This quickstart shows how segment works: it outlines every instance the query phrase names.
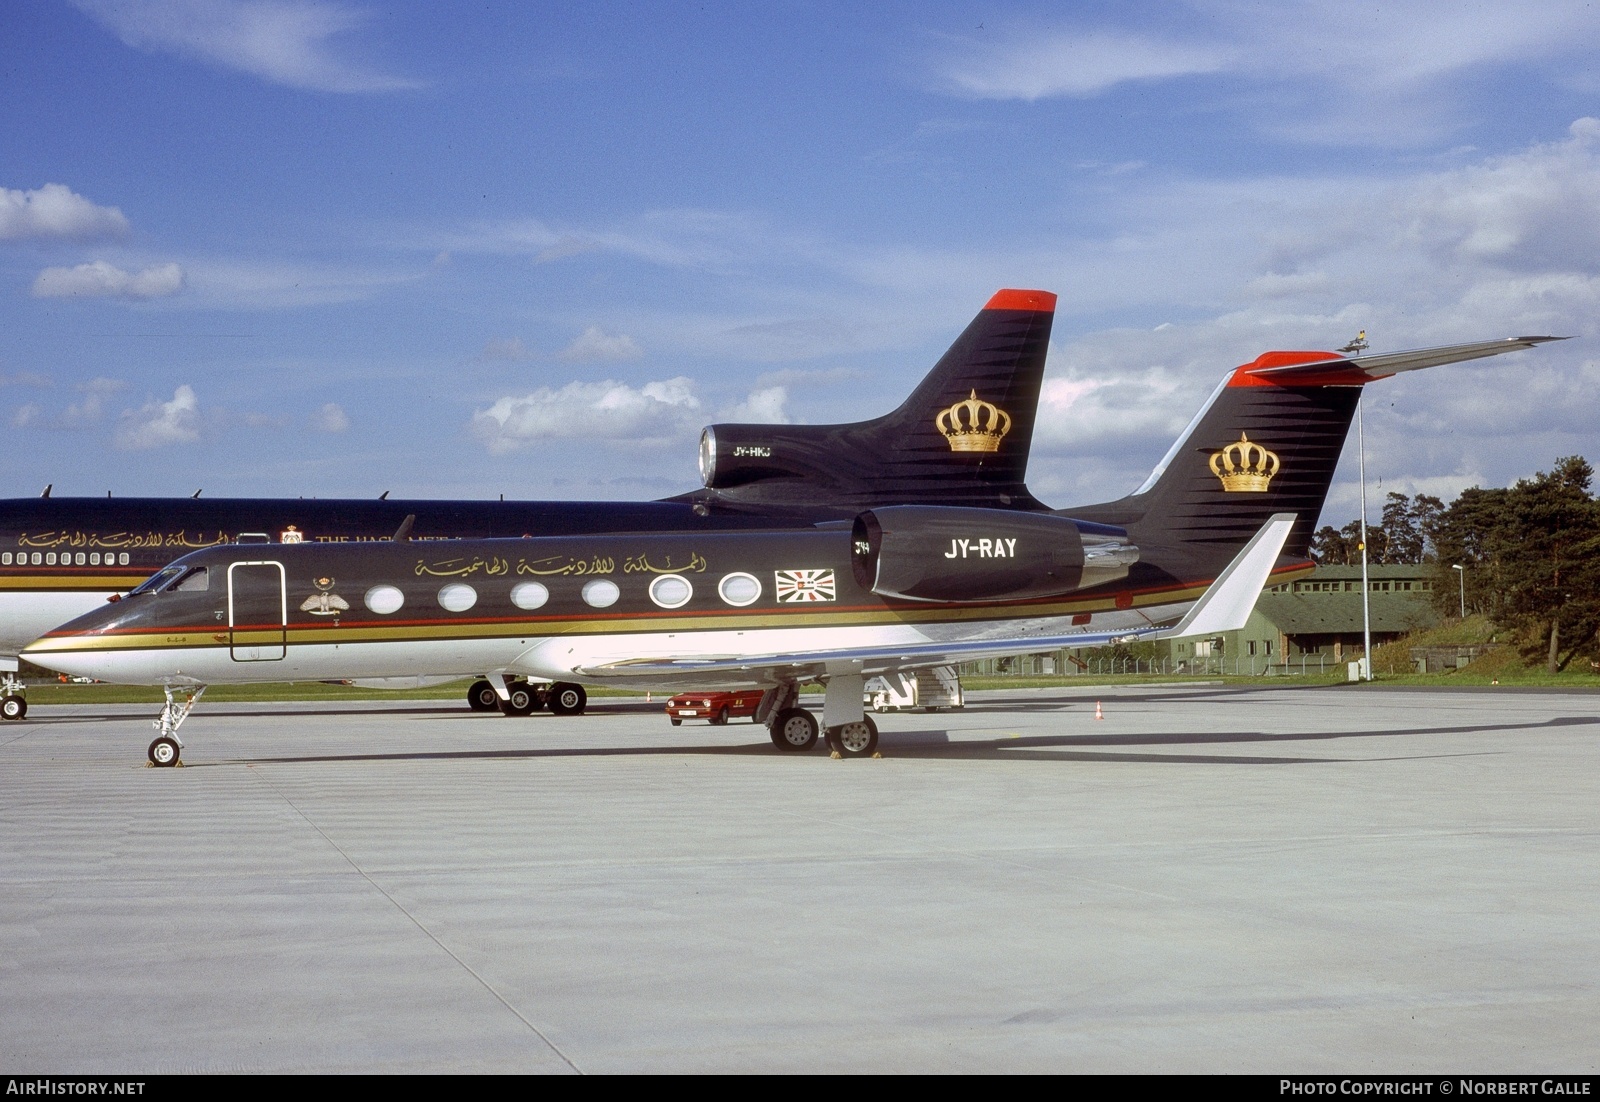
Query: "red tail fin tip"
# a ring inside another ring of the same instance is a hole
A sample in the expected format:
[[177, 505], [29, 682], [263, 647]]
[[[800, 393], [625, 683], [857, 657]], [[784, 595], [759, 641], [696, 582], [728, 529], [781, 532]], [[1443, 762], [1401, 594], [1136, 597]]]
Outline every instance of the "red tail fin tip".
[[1057, 296], [1050, 292], [1038, 290], [1014, 289], [1002, 289], [994, 294], [984, 308], [991, 310], [1015, 310], [1054, 313]]

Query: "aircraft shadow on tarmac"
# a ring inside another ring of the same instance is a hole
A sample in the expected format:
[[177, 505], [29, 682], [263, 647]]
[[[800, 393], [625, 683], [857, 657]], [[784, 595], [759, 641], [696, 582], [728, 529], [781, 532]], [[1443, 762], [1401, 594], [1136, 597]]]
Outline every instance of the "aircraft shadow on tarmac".
[[[1600, 717], [1555, 717], [1538, 724], [1491, 724], [1397, 730], [1270, 734], [1261, 732], [1108, 734], [1021, 736], [952, 740], [946, 731], [885, 732], [881, 743], [883, 755], [900, 759], [1083, 762], [1249, 765], [1302, 764], [1472, 756], [1490, 751], [1402, 755], [1395, 758], [1352, 758], [1180, 753], [1116, 752], [1099, 748], [1307, 742], [1338, 739], [1503, 732], [1598, 724]], [[306, 755], [255, 758], [191, 764], [190, 769], [210, 765], [391, 761], [429, 761], [694, 755], [735, 757], [760, 756], [796, 761], [805, 755], [776, 754], [767, 741], [742, 745], [672, 745], [637, 747], [567, 747]]]
[[[886, 756], [904, 759], [1005, 761], [1018, 760], [1198, 764], [1311, 764], [1392, 759], [1216, 754], [1131, 752], [1135, 747], [1185, 747], [1323, 742], [1342, 739], [1509, 732], [1600, 724], [1600, 716], [1563, 716], [1536, 723], [1479, 724], [1387, 730], [1276, 733], [1241, 731], [1052, 734], [952, 739], [946, 729], [883, 731], [880, 751]], [[776, 754], [768, 739], [741, 745], [694, 745], [679, 743], [658, 746], [477, 749], [281, 756], [186, 763], [190, 769], [214, 765], [402, 761], [426, 761], [695, 755], [741, 757], [758, 755], [779, 760], [799, 760], [806, 754]], [[412, 707], [215, 708], [207, 711], [207, 719], [349, 717], [363, 715], [471, 718], [455, 703]], [[1086, 708], [1083, 697], [981, 705], [982, 715]], [[660, 713], [660, 703], [619, 702], [594, 704], [583, 717], [561, 717], [561, 724], [609, 715]], [[149, 720], [144, 710], [136, 712], [40, 717], [43, 724]], [[509, 735], [538, 734], [541, 716], [526, 717], [530, 724], [505, 723], [505, 717], [485, 713], [474, 718], [503, 723], [499, 730]], [[1186, 699], [1211, 695], [1203, 693], [1163, 695], [1163, 699]], [[1405, 759], [1437, 757], [1441, 754], [1401, 755]]]

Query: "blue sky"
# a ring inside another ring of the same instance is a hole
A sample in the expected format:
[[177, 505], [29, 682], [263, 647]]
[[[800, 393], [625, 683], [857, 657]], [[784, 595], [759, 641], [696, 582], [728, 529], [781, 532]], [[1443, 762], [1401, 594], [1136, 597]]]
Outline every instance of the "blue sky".
[[[1030, 482], [1054, 506], [1107, 499], [1136, 487], [1223, 372], [1269, 348], [1336, 348], [1364, 327], [1376, 351], [1540, 332], [1583, 338], [1523, 355], [1402, 376], [1368, 392], [1368, 472], [1384, 488], [1452, 495], [1469, 484], [1502, 485], [1574, 452], [1600, 460], [1600, 67], [1600, 13], [1583, 4], [1339, 3], [724, 5], [361, 4], [236, 0], [24, 0], [4, 7], [0, 168], [0, 472], [8, 493], [145, 494], [641, 498], [692, 489], [697, 430], [713, 420], [853, 421], [893, 407], [997, 287], [1041, 287], [1061, 295]], [[1347, 456], [1327, 520], [1354, 515], [1354, 462]]]

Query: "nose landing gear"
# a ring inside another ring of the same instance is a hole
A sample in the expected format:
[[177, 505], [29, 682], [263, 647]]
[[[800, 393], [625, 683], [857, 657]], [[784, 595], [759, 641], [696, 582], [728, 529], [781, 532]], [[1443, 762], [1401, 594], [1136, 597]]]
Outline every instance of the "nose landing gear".
[[182, 692], [180, 701], [172, 686], [164, 686], [165, 706], [153, 725], [160, 734], [149, 746], [147, 752], [149, 766], [158, 768], [183, 767], [180, 759], [182, 744], [177, 734], [178, 729], [206, 691], [206, 686], [202, 685]]
[[20, 679], [13, 672], [7, 671], [0, 679], [0, 720], [21, 720], [26, 717], [27, 707], [25, 687]]

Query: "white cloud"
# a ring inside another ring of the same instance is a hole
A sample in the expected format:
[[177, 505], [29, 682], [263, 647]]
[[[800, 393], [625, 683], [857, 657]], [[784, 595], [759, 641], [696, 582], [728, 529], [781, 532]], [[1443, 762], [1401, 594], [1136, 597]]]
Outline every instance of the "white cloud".
[[312, 427], [318, 431], [332, 434], [345, 432], [351, 426], [348, 416], [339, 404], [330, 402], [323, 405], [311, 418]]
[[493, 453], [501, 454], [555, 440], [578, 439], [607, 439], [649, 444], [688, 436], [698, 425], [700, 405], [691, 379], [680, 377], [649, 383], [638, 389], [616, 381], [589, 382], [575, 381], [557, 390], [545, 387], [523, 397], [502, 397], [487, 409], [475, 412], [470, 428]]
[[1538, 60], [1541, 66], [1579, 84], [1589, 71], [1585, 60], [1600, 32], [1600, 12], [1585, 4], [1489, 4], [1457, 7], [1445, 18], [1430, 0], [1365, 0], [1361, 2], [1284, 4], [1270, 0], [1199, 0], [1162, 11], [1139, 11], [1139, 29], [1131, 32], [1109, 22], [1057, 31], [1021, 21], [946, 42], [934, 82], [956, 95], [1022, 100], [1099, 95], [1130, 82], [1199, 77], [1214, 80], [1205, 89], [1218, 102], [1255, 104], [1260, 129], [1308, 142], [1400, 144], [1433, 139], [1472, 117], [1473, 100], [1465, 93], [1488, 76]]
[[389, 75], [350, 59], [335, 47], [335, 39], [368, 23], [368, 15], [359, 9], [323, 0], [72, 0], [130, 47], [193, 57], [294, 88], [341, 93], [383, 92], [418, 87], [418, 82]]
[[420, 272], [351, 269], [321, 265], [301, 265], [270, 261], [254, 262], [220, 261], [203, 259], [187, 261], [185, 279], [190, 288], [189, 300], [196, 305], [229, 308], [273, 310], [365, 300], [380, 291], [422, 279]]
[[[1400, 491], [1451, 494], [1470, 484], [1504, 485], [1565, 454], [1595, 454], [1600, 447], [1600, 362], [1587, 347], [1600, 328], [1600, 124], [1584, 118], [1565, 139], [1398, 181], [1349, 176], [1140, 185], [1120, 192], [1113, 222], [1142, 227], [1138, 255], [1170, 257], [1168, 268], [1127, 267], [1123, 241], [1076, 245], [1065, 260], [1076, 294], [1062, 296], [1063, 310], [1115, 305], [1096, 288], [1109, 285], [1130, 301], [1181, 307], [1188, 320], [1155, 328], [1076, 331], [1052, 349], [1030, 479], [1044, 499], [1063, 506], [1117, 496], [1135, 487], [1224, 371], [1272, 348], [1335, 348], [1365, 328], [1376, 352], [1523, 334], [1579, 335], [1588, 338], [1505, 357], [1410, 374], [1369, 388], [1366, 423], [1369, 475]], [[1329, 516], [1353, 516], [1353, 450], [1330, 499]], [[1174, 288], [1162, 280], [1204, 257], [1209, 278], [1187, 277]]]
[[1518, 270], [1595, 269], [1600, 252], [1600, 120], [1585, 117], [1574, 122], [1565, 141], [1537, 145], [1514, 154], [1490, 158], [1479, 165], [1423, 180], [1400, 211], [1404, 229], [1415, 242], [1452, 259], [1491, 263]]
[[81, 401], [68, 406], [56, 423], [57, 427], [68, 429], [82, 429], [98, 423], [104, 414], [106, 401], [113, 395], [127, 388], [127, 382], [104, 377], [97, 377], [85, 383], [75, 384], [74, 389], [85, 395]]
[[27, 191], [0, 188], [0, 240], [16, 240], [57, 238], [84, 241], [124, 237], [131, 231], [128, 221], [118, 208], [98, 205], [60, 184], [48, 183], [39, 189]]
[[618, 225], [597, 229], [553, 226], [535, 217], [492, 223], [479, 223], [451, 233], [427, 233], [412, 245], [451, 253], [531, 256], [536, 263], [550, 263], [599, 252], [631, 258], [664, 268], [731, 272], [768, 253], [774, 246], [789, 251], [804, 250], [802, 241], [781, 238], [764, 217], [714, 210], [676, 208], [651, 211]]
[[598, 326], [590, 326], [557, 355], [559, 359], [576, 363], [599, 362], [616, 362], [639, 358], [643, 353], [634, 340], [628, 335], [608, 335]]
[[1124, 82], [1218, 72], [1231, 63], [1232, 48], [1213, 44], [1193, 44], [1113, 31], [1089, 31], [1050, 35], [1021, 34], [998, 43], [976, 42], [967, 44], [966, 55], [951, 63], [944, 76], [956, 90], [982, 98], [1035, 100], [1053, 96], [1092, 96]]
[[33, 282], [32, 295], [43, 298], [74, 298], [113, 297], [133, 299], [147, 299], [172, 295], [183, 289], [186, 280], [182, 268], [176, 263], [154, 266], [135, 273], [124, 271], [105, 261], [95, 261], [70, 268], [54, 267], [43, 270]]
[[37, 403], [28, 403], [17, 408], [10, 417], [10, 422], [14, 427], [21, 428], [38, 423], [42, 417], [42, 409]]
[[191, 386], [181, 385], [176, 388], [173, 399], [167, 402], [151, 401], [136, 411], [128, 410], [121, 415], [115, 435], [115, 445], [122, 450], [144, 450], [171, 445], [195, 443], [200, 439], [200, 412], [197, 398]]
[[742, 423], [787, 424], [792, 421], [784, 409], [789, 395], [786, 386], [778, 385], [758, 389], [750, 393], [744, 401], [725, 410], [718, 417], [719, 421]]

